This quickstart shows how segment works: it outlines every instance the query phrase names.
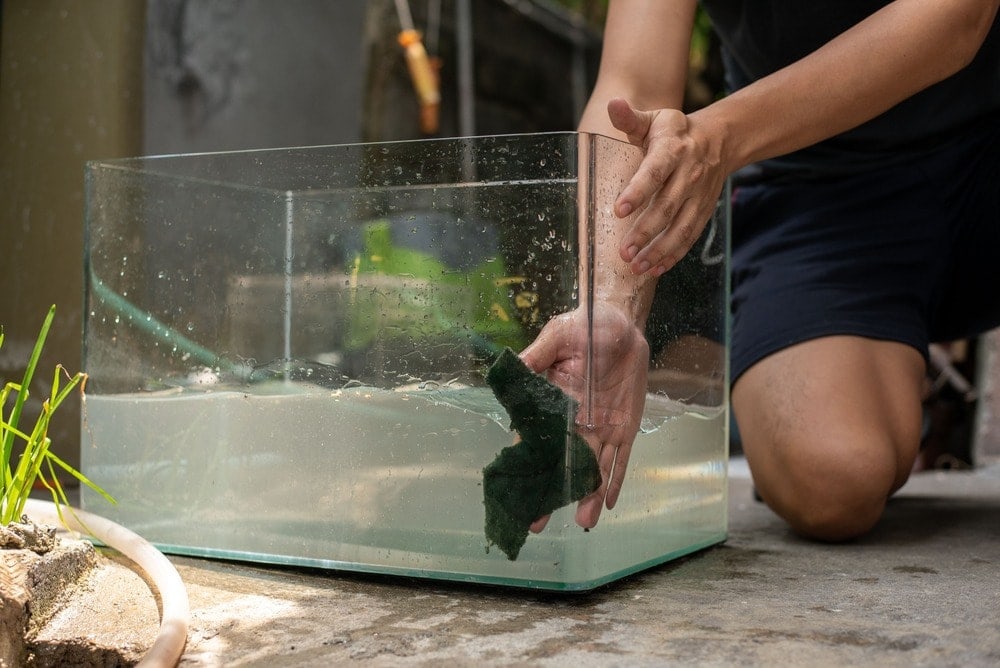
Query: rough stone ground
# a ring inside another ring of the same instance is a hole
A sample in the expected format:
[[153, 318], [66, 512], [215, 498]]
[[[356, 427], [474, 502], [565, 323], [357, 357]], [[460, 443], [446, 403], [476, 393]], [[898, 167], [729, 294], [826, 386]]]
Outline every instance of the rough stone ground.
[[66, 604], [35, 634], [29, 638], [37, 666], [126, 666], [138, 662], [156, 639], [159, 621], [159, 611], [156, 597], [146, 580], [134, 571], [129, 561], [107, 552], [99, 562], [99, 566], [86, 574], [68, 593]]
[[89, 542], [71, 539], [63, 535], [53, 550], [39, 555], [29, 549], [0, 549], [0, 666], [106, 666], [127, 665], [137, 662], [155, 639], [158, 623], [156, 601], [144, 579], [133, 571], [130, 564], [113, 553], [105, 554], [96, 550]]
[[[429, 581], [375, 577], [177, 557], [171, 557], [186, 584], [192, 607], [192, 623], [182, 666], [325, 666], [348, 662], [374, 666], [423, 665], [550, 665], [555, 666], [761, 665], [996, 666], [1000, 657], [1000, 466], [974, 472], [918, 473], [890, 504], [883, 522], [865, 539], [845, 545], [826, 545], [800, 540], [752, 496], [749, 479], [736, 463], [730, 485], [730, 537], [725, 544], [585, 594], [557, 595]], [[91, 589], [101, 595], [81, 598], [55, 618], [45, 633], [76, 632], [99, 642], [150, 642], [156, 619], [156, 600], [134, 579], [119, 590], [107, 584]]]

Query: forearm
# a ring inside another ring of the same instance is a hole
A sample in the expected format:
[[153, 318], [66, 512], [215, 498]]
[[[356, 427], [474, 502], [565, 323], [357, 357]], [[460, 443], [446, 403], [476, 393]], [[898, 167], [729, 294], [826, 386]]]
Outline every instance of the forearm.
[[624, 139], [624, 135], [611, 125], [607, 111], [607, 103], [611, 98], [624, 97], [642, 109], [682, 108], [688, 68], [691, 34], [697, 0], [610, 0], [605, 26], [599, 73], [594, 89], [579, 123], [579, 130]]
[[[681, 108], [683, 101], [688, 68], [691, 33], [696, 5], [695, 0], [612, 0], [609, 7], [598, 79], [578, 126], [579, 130], [627, 141], [627, 137], [610, 123], [607, 105], [612, 98], [625, 97], [644, 109]], [[634, 275], [617, 254], [621, 238], [630, 225], [614, 216], [610, 198], [605, 207], [597, 207], [595, 225], [594, 297], [596, 301], [610, 304], [622, 311], [641, 329], [647, 317], [656, 281], [651, 275]], [[596, 191], [608, 198], [617, 196], [602, 184], [622, 178], [627, 181], [632, 175], [622, 173], [623, 169], [605, 161], [600, 167]]]
[[729, 173], [753, 162], [798, 150], [860, 125], [920, 91], [962, 69], [975, 55], [992, 25], [1000, 0], [896, 0], [810, 55], [691, 115], [692, 124], [718, 152], [717, 158]]

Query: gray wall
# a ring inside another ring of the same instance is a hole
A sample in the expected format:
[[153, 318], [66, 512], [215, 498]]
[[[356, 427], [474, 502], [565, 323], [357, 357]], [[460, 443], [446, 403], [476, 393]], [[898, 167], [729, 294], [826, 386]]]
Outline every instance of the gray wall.
[[366, 67], [362, 43], [366, 3], [361, 1], [299, 0], [148, 0], [143, 127], [143, 154], [156, 154], [230, 150], [354, 142], [360, 140], [363, 77]]
[[[7, 337], [0, 351], [0, 380], [20, 379], [43, 318], [51, 304], [57, 305], [57, 316], [31, 390], [32, 399], [25, 417], [35, 419], [42, 398], [47, 396], [55, 364], [62, 363], [71, 373], [80, 369], [81, 355], [83, 165], [85, 160], [130, 155], [140, 151], [141, 48], [143, 35], [143, 4], [132, 0], [3, 0], [0, 48], [0, 239], [0, 323]], [[79, 409], [75, 397], [57, 413], [49, 432], [55, 452], [73, 464], [78, 463]]]

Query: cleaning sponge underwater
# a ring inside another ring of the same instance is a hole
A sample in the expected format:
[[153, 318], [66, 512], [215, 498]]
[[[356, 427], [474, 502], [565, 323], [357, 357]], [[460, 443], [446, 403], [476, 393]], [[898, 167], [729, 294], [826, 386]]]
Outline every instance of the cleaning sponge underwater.
[[484, 468], [485, 534], [489, 545], [497, 545], [511, 560], [515, 560], [526, 540], [531, 523], [561, 507], [581, 499], [597, 490], [600, 484], [600, 472], [594, 452], [573, 428], [578, 403], [560, 389], [529, 369], [511, 349], [505, 348], [487, 372], [486, 381], [511, 418], [511, 429], [519, 434], [520, 441], [503, 449], [492, 463]]

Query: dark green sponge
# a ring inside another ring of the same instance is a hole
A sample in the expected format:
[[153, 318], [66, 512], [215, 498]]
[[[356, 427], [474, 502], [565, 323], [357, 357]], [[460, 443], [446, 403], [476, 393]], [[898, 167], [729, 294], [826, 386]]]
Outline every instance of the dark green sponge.
[[486, 380], [500, 403], [507, 411], [511, 420], [510, 428], [521, 436], [519, 442], [503, 449], [492, 463], [484, 468], [485, 534], [489, 545], [497, 545], [511, 560], [515, 560], [526, 539], [533, 521], [596, 491], [600, 484], [599, 466], [592, 450], [573, 428], [578, 403], [560, 389], [529, 369], [513, 351], [507, 347], [487, 371]]

